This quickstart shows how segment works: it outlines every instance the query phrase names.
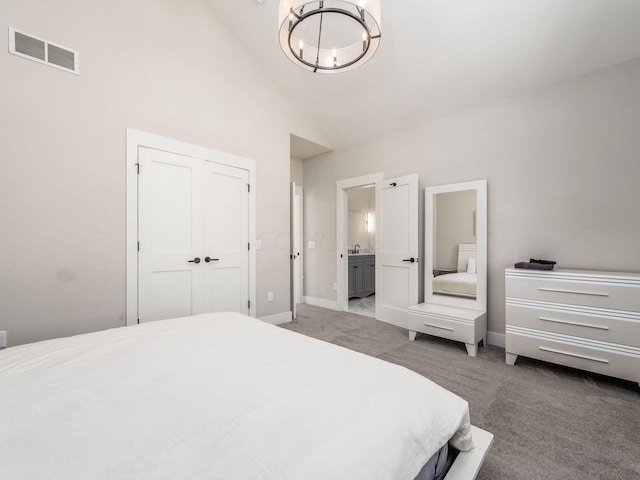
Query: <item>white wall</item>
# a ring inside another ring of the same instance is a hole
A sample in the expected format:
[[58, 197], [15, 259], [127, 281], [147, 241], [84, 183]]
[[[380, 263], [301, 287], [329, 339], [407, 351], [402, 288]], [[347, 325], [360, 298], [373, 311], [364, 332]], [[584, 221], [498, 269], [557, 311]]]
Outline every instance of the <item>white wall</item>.
[[335, 301], [336, 296], [331, 287], [336, 278], [335, 187], [337, 180], [383, 171], [387, 178], [418, 172], [421, 187], [481, 179], [488, 179], [489, 331], [504, 333], [504, 268], [531, 257], [555, 259], [563, 267], [640, 271], [640, 186], [640, 60], [635, 60], [528, 93], [522, 94], [425, 124], [305, 162], [305, 190], [308, 206], [305, 225], [318, 248], [307, 251], [307, 295]]
[[[291, 131], [322, 144], [328, 143], [306, 118], [302, 118], [219, 21], [204, 1], [144, 0], [85, 0], [3, 0], [0, 4], [0, 79], [0, 144], [2, 160], [0, 164], [0, 330], [8, 330], [9, 345], [123, 325], [125, 308], [125, 128], [130, 127], [257, 160], [257, 236], [262, 239], [262, 249], [257, 252], [257, 315], [262, 316], [289, 311], [289, 140]], [[80, 51], [81, 73], [80, 77], [7, 54], [8, 25]], [[266, 302], [266, 291], [275, 293], [275, 302]]]
[[303, 187], [304, 183], [304, 165], [303, 160], [293, 157], [291, 157], [290, 172], [290, 181], [295, 182], [297, 186]]

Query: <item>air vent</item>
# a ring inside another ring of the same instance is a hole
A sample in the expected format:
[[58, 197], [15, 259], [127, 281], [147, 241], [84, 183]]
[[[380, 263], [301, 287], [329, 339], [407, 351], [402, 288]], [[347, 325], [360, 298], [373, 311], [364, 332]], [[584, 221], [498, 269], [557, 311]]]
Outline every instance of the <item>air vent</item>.
[[9, 27], [9, 52], [12, 54], [76, 74], [79, 74], [79, 53], [48, 41]]

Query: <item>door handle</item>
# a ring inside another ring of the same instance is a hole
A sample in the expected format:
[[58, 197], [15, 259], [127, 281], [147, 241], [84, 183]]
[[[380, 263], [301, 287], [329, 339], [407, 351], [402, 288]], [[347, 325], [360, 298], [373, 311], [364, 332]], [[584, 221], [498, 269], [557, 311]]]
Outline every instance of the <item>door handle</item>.
[[192, 263], [199, 264], [201, 261], [199, 257], [194, 258], [193, 260], [189, 260], [188, 263]]
[[406, 262], [415, 263], [416, 261], [417, 260], [413, 257], [412, 257], [408, 259], [404, 259], [401, 261]]
[[206, 263], [209, 263], [213, 261], [219, 261], [219, 259], [217, 258], [213, 258], [206, 256], [208, 257], [204, 257], [206, 258], [204, 259]]

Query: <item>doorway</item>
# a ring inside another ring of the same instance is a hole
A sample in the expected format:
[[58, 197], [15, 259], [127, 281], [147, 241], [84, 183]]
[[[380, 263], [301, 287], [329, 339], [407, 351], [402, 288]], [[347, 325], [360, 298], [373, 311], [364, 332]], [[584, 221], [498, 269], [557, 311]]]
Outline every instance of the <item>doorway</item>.
[[352, 188], [347, 191], [348, 229], [348, 298], [348, 312], [355, 313], [375, 318], [375, 184]]
[[346, 311], [376, 318], [375, 303], [376, 269], [375, 265], [376, 239], [375, 219], [376, 215], [375, 184], [383, 179], [382, 172], [369, 175], [337, 181], [337, 250], [338, 254], [337, 275], [337, 302], [339, 310]]

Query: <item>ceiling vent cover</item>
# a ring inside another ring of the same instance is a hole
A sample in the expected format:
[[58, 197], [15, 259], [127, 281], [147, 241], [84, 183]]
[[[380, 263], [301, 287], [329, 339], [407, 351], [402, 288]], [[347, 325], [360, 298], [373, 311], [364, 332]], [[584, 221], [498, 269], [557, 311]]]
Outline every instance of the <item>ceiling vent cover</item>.
[[9, 27], [9, 52], [12, 54], [79, 75], [79, 53], [48, 41]]

